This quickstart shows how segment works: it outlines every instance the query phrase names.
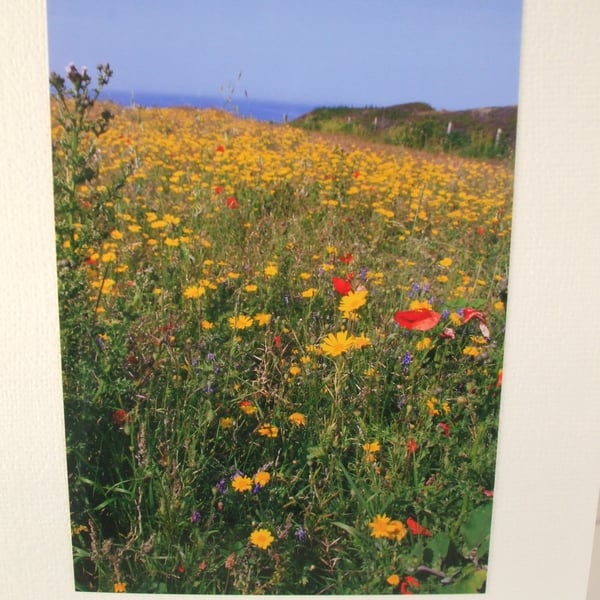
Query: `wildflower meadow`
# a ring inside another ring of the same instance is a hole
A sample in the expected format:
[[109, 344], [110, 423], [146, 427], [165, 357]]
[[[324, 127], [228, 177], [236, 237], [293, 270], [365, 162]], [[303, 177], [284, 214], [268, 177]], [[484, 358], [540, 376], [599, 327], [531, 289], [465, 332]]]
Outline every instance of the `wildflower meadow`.
[[488, 566], [504, 335], [513, 177], [512, 165], [505, 161], [468, 160], [447, 154], [429, 154], [307, 132], [288, 124], [267, 124], [213, 109], [119, 107], [98, 97], [113, 75], [108, 65], [99, 65], [96, 77], [71, 65], [65, 77], [51, 74], [56, 235], [65, 421], [75, 583], [81, 591], [229, 594], [369, 594], [470, 593], [484, 591]]

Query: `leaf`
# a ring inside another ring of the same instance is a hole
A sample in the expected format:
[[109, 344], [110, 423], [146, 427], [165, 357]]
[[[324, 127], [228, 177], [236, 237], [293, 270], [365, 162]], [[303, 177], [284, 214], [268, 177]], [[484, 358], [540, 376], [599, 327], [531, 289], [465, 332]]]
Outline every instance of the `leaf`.
[[353, 537], [359, 539], [363, 539], [364, 535], [356, 528], [341, 522], [334, 521], [332, 524], [342, 529], [348, 533]]
[[478, 547], [489, 537], [490, 533], [492, 510], [492, 503], [486, 503], [473, 510], [470, 514], [465, 522], [461, 527], [461, 531], [464, 537], [466, 544], [469, 548], [474, 548]]
[[347, 480], [353, 494], [358, 501], [361, 507], [364, 511], [368, 511], [369, 507], [363, 495], [357, 487], [349, 473], [345, 467], [340, 463], [340, 467], [344, 474]]
[[450, 538], [448, 534], [444, 532], [440, 532], [433, 536], [430, 540], [427, 546], [427, 548], [433, 552], [433, 562], [439, 563], [445, 558], [448, 552], [450, 542]]
[[464, 578], [449, 586], [446, 590], [451, 593], [478, 593], [484, 587], [487, 577], [487, 570], [483, 569], [478, 569], [473, 572]]

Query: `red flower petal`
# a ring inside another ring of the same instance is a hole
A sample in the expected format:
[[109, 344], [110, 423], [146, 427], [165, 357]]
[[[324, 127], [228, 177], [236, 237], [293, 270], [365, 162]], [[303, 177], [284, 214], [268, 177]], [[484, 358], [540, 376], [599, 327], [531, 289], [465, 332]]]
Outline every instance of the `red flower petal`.
[[125, 424], [128, 420], [129, 416], [126, 410], [120, 409], [116, 409], [113, 413], [111, 419], [114, 425], [119, 427]]
[[348, 294], [352, 289], [351, 282], [337, 277], [333, 277], [332, 281], [336, 292], [344, 296]]
[[237, 200], [235, 197], [231, 196], [226, 199], [226, 204], [228, 208], [233, 209], [238, 208], [239, 205]]
[[412, 517], [409, 517], [406, 522], [407, 525], [411, 531], [413, 535], [420, 535], [431, 536], [430, 532], [421, 525], [416, 522]]
[[471, 308], [465, 308], [463, 314], [463, 319], [462, 323], [464, 324], [471, 320], [472, 318], [476, 318], [480, 320], [484, 324], [486, 319], [484, 313], [475, 309]]
[[344, 256], [345, 255], [341, 255], [338, 260], [339, 260], [340, 263], [344, 263], [347, 264], [351, 262], [353, 257], [351, 253], [349, 253]]
[[402, 327], [408, 329], [422, 331], [426, 331], [434, 327], [439, 321], [441, 317], [441, 314], [429, 309], [416, 309], [418, 310], [400, 311], [396, 312], [394, 316], [395, 321]]

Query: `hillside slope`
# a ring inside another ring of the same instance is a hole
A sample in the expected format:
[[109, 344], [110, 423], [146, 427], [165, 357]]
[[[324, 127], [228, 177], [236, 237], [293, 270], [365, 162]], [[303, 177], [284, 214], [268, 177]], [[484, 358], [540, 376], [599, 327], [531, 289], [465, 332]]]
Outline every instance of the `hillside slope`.
[[490, 158], [495, 157], [507, 158], [514, 154], [516, 136], [517, 106], [481, 108], [457, 111], [436, 110], [426, 103], [415, 102], [385, 107], [372, 107], [358, 108], [342, 106], [333, 108], [318, 108], [292, 121], [292, 125], [311, 131], [319, 131], [325, 133], [344, 133], [390, 144], [425, 150], [451, 152], [465, 156]]

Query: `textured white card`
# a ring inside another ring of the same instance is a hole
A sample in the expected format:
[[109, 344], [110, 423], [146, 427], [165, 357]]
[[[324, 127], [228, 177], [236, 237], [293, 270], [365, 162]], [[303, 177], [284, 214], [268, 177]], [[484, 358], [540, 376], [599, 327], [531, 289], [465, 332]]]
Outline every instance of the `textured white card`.
[[[600, 481], [600, 385], [598, 258], [600, 254], [600, 60], [597, 41], [600, 13], [596, 0], [563, 1], [524, 0], [521, 82], [508, 319], [499, 448], [487, 598], [491, 600], [519, 599], [585, 600]], [[2, 262], [0, 369], [2, 398], [0, 484], [2, 559], [0, 566], [0, 591], [5, 598], [57, 599], [80, 598], [73, 585], [62, 410], [55, 267], [49, 119], [46, 17], [44, 0], [10, 0], [4, 4], [0, 28], [1, 45], [0, 128], [0, 243]]]

